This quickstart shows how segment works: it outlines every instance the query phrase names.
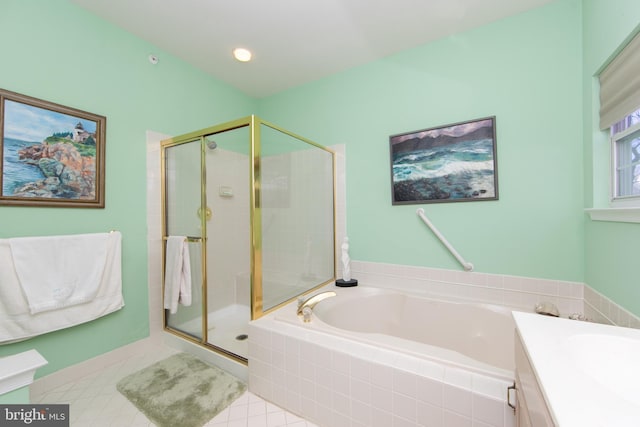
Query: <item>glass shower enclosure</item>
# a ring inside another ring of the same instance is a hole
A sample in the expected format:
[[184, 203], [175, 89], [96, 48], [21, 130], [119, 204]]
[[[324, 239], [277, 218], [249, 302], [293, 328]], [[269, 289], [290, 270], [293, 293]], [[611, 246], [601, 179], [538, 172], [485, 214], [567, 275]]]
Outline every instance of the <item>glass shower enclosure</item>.
[[[164, 309], [165, 330], [202, 345], [238, 361], [246, 363], [248, 350], [247, 339], [248, 323], [300, 296], [335, 280], [335, 153], [329, 149], [253, 116], [244, 118], [162, 141], [161, 145], [163, 234], [163, 272], [167, 262], [166, 242], [172, 236], [186, 240], [189, 258], [191, 305], [178, 304], [175, 312]], [[166, 281], [163, 274], [163, 295]]]

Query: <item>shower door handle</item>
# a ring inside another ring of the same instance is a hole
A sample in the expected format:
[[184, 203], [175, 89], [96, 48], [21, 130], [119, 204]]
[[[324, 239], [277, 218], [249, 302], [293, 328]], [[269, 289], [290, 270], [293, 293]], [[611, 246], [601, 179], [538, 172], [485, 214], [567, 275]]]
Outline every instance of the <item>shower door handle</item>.
[[[212, 217], [212, 211], [210, 207], [206, 207], [205, 211], [205, 215], [206, 221], [210, 221]], [[202, 207], [198, 208], [197, 213], [198, 218], [202, 219]]]

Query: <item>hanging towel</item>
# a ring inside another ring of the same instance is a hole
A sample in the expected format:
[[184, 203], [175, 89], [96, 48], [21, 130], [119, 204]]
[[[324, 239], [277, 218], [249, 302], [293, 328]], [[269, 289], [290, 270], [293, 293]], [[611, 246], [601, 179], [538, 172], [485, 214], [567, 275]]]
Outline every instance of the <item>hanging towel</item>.
[[169, 309], [171, 314], [175, 314], [179, 303], [185, 306], [191, 306], [191, 280], [190, 261], [188, 243], [185, 236], [168, 236], [166, 246], [165, 267], [164, 308]]
[[108, 233], [96, 233], [94, 234], [85, 234], [58, 236], [11, 238], [9, 242], [16, 273], [32, 314], [53, 310], [88, 302], [96, 296], [105, 268], [110, 241]]
[[[0, 344], [24, 339], [88, 322], [121, 309], [125, 304], [122, 296], [121, 251], [121, 233], [115, 231], [108, 234], [108, 248], [104, 270], [97, 293], [94, 298], [87, 302], [73, 305], [67, 305], [59, 309], [44, 311], [31, 315], [29, 304], [16, 270], [11, 249], [10, 239], [0, 239]], [[38, 260], [32, 260], [31, 268], [35, 269], [42, 268]], [[70, 254], [57, 254], [66, 258], [70, 258]]]

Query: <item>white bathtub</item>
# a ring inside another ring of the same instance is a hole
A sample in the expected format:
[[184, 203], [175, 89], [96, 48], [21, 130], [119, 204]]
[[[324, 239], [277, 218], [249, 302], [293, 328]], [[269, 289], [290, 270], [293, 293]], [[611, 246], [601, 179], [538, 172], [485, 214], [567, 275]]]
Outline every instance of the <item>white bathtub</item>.
[[256, 321], [251, 322], [249, 334], [249, 389], [254, 393], [322, 426], [379, 425], [486, 425], [494, 427], [513, 427], [516, 420], [506, 401], [507, 388], [513, 384], [514, 373], [513, 346], [515, 325], [509, 308], [499, 306], [439, 301], [417, 295], [361, 285], [353, 288], [326, 287], [316, 293], [329, 290], [336, 292], [337, 296], [325, 299], [314, 307], [311, 321], [305, 324], [296, 314], [296, 304], [292, 303]]
[[443, 301], [379, 288], [359, 286], [355, 288], [332, 288], [338, 295], [324, 300], [315, 306], [311, 321], [305, 327], [339, 334], [360, 341], [475, 371], [513, 378], [515, 366], [513, 357], [515, 324], [509, 308], [493, 305]]

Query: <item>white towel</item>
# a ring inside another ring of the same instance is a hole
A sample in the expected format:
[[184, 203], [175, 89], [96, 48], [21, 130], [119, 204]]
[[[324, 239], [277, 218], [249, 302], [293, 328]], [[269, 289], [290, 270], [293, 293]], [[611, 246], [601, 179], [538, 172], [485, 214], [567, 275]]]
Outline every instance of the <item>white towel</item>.
[[109, 233], [98, 233], [58, 236], [13, 238], [9, 240], [15, 270], [29, 305], [31, 315], [91, 301], [96, 295], [104, 273], [110, 242]]
[[44, 311], [34, 315], [30, 314], [28, 302], [22, 288], [13, 263], [9, 239], [0, 239], [0, 344], [28, 338], [42, 334], [66, 328], [90, 321], [118, 310], [124, 306], [122, 294], [121, 253], [121, 233], [113, 232], [108, 235], [110, 243], [102, 279], [96, 295], [90, 302], [68, 306], [55, 310]]
[[191, 306], [191, 281], [190, 260], [188, 244], [187, 240], [185, 236], [170, 236], [167, 238], [165, 262], [164, 309], [169, 309], [171, 314], [175, 314], [179, 303], [185, 306]]

